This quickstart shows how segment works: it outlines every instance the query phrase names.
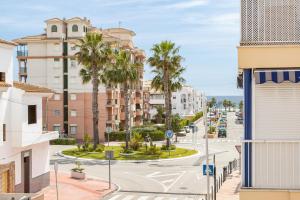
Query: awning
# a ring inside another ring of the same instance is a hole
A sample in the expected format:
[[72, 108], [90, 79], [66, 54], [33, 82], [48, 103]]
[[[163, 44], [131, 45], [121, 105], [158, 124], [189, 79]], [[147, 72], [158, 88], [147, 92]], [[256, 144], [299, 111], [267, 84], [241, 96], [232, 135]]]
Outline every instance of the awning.
[[254, 72], [255, 80], [256, 84], [263, 84], [269, 82], [277, 83], [281, 83], [286, 81], [289, 82], [296, 83], [300, 82], [300, 70], [268, 70], [264, 71], [256, 71]]

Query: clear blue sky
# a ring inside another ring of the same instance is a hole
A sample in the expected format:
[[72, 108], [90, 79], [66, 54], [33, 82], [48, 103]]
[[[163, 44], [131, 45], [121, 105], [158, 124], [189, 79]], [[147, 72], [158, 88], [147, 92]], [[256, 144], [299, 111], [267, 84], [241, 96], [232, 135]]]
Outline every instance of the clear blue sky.
[[[120, 20], [122, 27], [131, 29], [136, 32], [135, 45], [145, 50], [149, 57], [152, 45], [163, 40], [172, 40], [181, 47], [181, 53], [185, 58], [184, 66], [186, 66], [187, 70], [184, 75], [188, 84], [204, 92], [208, 95], [241, 95], [243, 91], [236, 89], [237, 59], [237, 54], [236, 47], [239, 41], [239, 0], [84, 0], [15, 0], [2, 0], [0, 8], [0, 38], [8, 39], [12, 39], [29, 35], [33, 35], [42, 33], [45, 27], [44, 20], [54, 17], [67, 18], [76, 16], [89, 18], [94, 26], [104, 28], [117, 27]], [[146, 78], [151, 79], [151, 70], [146, 65]]]

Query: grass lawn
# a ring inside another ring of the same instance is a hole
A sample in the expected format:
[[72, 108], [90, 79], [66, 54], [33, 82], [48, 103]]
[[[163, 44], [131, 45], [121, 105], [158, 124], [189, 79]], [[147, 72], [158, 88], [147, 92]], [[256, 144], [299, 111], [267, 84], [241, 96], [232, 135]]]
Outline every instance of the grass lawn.
[[[121, 155], [120, 154], [121, 150], [123, 149], [119, 146], [112, 146], [108, 147], [105, 147], [105, 150], [114, 150], [115, 161], [116, 160], [152, 160], [161, 159], [176, 158], [188, 156], [198, 153], [197, 152], [196, 150], [185, 149], [183, 148], [176, 148], [176, 150], [170, 152], [170, 157], [168, 151], [161, 151], [159, 146], [158, 148], [157, 146], [157, 152], [159, 152], [155, 155], [146, 155], [145, 153], [145, 149], [144, 147], [139, 150], [134, 152], [136, 154], [127, 156]], [[83, 151], [78, 152], [76, 147], [75, 149], [70, 149], [63, 151], [63, 154], [80, 158], [84, 158], [97, 159], [103, 160], [107, 158], [105, 158], [105, 154], [104, 152], [100, 153], [96, 152], [81, 152]]]

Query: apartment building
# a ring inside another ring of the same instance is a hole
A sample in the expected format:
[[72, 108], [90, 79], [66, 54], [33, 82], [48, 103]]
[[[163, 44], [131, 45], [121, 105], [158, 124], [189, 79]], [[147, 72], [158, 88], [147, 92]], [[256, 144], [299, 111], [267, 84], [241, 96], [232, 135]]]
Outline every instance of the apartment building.
[[242, 187], [240, 193], [240, 200], [263, 200], [267, 199], [278, 200], [293, 200], [300, 199], [300, 175], [299, 171], [300, 167], [300, 158], [299, 154], [300, 146], [300, 114], [300, 106], [299, 102], [300, 96], [300, 23], [299, 19], [300, 11], [300, 0], [288, 1], [241, 0], [241, 41], [238, 47], [238, 65], [240, 74], [238, 79], [243, 79], [244, 97], [244, 138], [242, 148]]
[[[187, 117], [195, 115], [198, 112], [202, 111], [202, 95], [201, 93], [190, 86], [183, 86], [181, 90], [172, 93], [171, 101], [172, 105], [172, 114], [178, 114], [182, 117]], [[160, 106], [164, 107], [165, 103], [165, 100], [163, 92], [151, 88], [151, 81], [144, 81], [144, 91], [146, 91], [149, 95], [149, 107], [148, 111], [143, 111], [145, 112], [149, 112], [149, 116], [152, 120], [157, 113], [156, 109], [159, 105]]]
[[202, 111], [202, 98], [201, 93], [196, 90], [190, 86], [183, 86], [181, 90], [172, 93], [172, 113], [174, 114], [178, 114], [182, 117], [189, 117], [194, 115], [198, 112]]
[[[76, 46], [78, 39], [82, 38], [89, 32], [97, 32], [102, 34], [105, 41], [114, 42], [120, 47], [132, 51], [132, 60], [144, 61], [145, 55], [143, 51], [135, 47], [133, 43], [134, 32], [124, 28], [116, 28], [102, 29], [93, 27], [90, 21], [85, 18], [75, 17], [70, 19], [65, 19], [53, 18], [45, 21], [46, 26], [45, 33], [38, 35], [25, 37], [14, 40], [18, 45], [17, 57], [19, 62], [19, 80], [25, 82], [35, 84], [53, 89], [56, 93], [52, 98], [44, 102], [46, 113], [44, 117], [44, 128], [47, 130], [56, 130], [70, 137], [74, 137], [81, 140], [85, 133], [92, 134], [92, 84], [83, 84], [79, 72], [82, 67], [76, 60], [74, 56], [78, 49]], [[111, 127], [113, 131], [124, 127], [125, 116], [124, 109], [124, 95], [121, 88], [102, 85], [99, 88], [99, 121], [100, 141], [104, 141], [104, 133], [107, 127]], [[130, 118], [131, 125], [142, 125], [143, 115], [142, 109], [143, 101], [142, 83], [143, 77], [143, 68], [139, 73], [140, 80], [132, 91], [130, 105], [131, 109]]]
[[0, 193], [34, 193], [49, 185], [50, 181], [49, 166], [49, 141], [58, 138], [58, 132], [49, 132], [43, 131], [42, 120], [42, 98], [49, 98], [54, 92], [49, 89], [35, 86], [13, 81], [13, 60], [14, 50], [17, 44], [0, 39]]

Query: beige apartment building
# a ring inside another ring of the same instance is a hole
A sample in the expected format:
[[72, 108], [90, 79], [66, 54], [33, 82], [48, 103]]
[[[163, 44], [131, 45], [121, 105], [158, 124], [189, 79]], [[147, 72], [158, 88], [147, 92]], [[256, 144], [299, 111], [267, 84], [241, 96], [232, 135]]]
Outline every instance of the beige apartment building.
[[[45, 21], [46, 24], [45, 33], [38, 35], [28, 36], [14, 40], [18, 45], [17, 56], [19, 63], [19, 81], [25, 82], [50, 88], [56, 92], [52, 99], [43, 102], [46, 109], [43, 118], [45, 129], [50, 131], [54, 130], [80, 140], [86, 132], [92, 136], [92, 84], [83, 84], [79, 72], [82, 67], [76, 60], [74, 55], [79, 50], [76, 46], [78, 39], [82, 38], [89, 32], [98, 32], [102, 34], [105, 41], [114, 42], [121, 48], [129, 49], [132, 53], [132, 60], [139, 60], [143, 62], [145, 58], [145, 52], [134, 46], [133, 39], [135, 35], [133, 31], [123, 28], [114, 28], [104, 29], [93, 27], [90, 21], [85, 18], [75, 17], [70, 19], [65, 19], [53, 18]], [[99, 137], [102, 142], [104, 139], [104, 134], [107, 127], [111, 127], [113, 131], [121, 129], [124, 125], [125, 116], [124, 109], [124, 95], [120, 87], [113, 87], [102, 85], [99, 88]], [[143, 70], [142, 68], [139, 73], [140, 80], [132, 91], [130, 103], [131, 110], [130, 117], [130, 124], [134, 126], [143, 124], [143, 92], [142, 90]]]

